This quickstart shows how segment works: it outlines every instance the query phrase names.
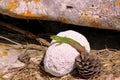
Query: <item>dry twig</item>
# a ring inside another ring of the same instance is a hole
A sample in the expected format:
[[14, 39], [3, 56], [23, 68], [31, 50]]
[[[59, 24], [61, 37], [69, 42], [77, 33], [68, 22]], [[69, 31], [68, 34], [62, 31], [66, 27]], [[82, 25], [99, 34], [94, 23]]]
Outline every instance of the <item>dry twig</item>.
[[32, 33], [28, 31], [23, 30], [10, 24], [0, 21], [0, 25], [1, 25], [15, 31], [27, 36], [28, 37], [32, 39], [35, 39], [36, 37], [37, 36]]
[[[37, 38], [35, 37], [37, 36], [32, 33], [28, 31], [23, 30], [10, 24], [0, 21], [0, 25], [1, 25], [15, 31], [20, 33], [30, 38], [31, 39], [35, 39], [37, 41], [42, 45], [50, 46], [50, 43], [44, 39], [42, 38]], [[12, 41], [12, 40], [4, 38], [5, 39], [13, 43], [17, 43]], [[2, 36], [1, 38], [3, 38]]]
[[12, 40], [2, 36], [0, 36], [0, 38], [4, 39], [8, 41], [17, 45], [23, 46], [21, 44]]

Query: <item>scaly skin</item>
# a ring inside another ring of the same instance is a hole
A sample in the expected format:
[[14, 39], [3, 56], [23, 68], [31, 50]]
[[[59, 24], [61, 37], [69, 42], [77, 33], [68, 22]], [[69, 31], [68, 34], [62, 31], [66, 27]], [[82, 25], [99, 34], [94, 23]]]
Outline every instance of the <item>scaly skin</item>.
[[80, 53], [86, 53], [85, 47], [81, 45], [81, 44], [74, 40], [70, 38], [57, 36], [55, 35], [54, 35], [50, 37], [52, 40], [55, 40], [59, 43], [66, 43], [70, 45], [74, 48]]

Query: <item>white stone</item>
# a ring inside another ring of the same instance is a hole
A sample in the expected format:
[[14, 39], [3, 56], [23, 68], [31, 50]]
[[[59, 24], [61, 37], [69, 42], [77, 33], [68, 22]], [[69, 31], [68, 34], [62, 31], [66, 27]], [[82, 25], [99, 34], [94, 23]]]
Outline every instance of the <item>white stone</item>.
[[[76, 56], [80, 55], [79, 54], [79, 52], [71, 46], [68, 44], [64, 43], [60, 44], [55, 42], [57, 41], [53, 40], [51, 43], [51, 45], [46, 52], [44, 59], [44, 65], [45, 71], [55, 76], [62, 76], [71, 72], [75, 67], [74, 63], [75, 61]], [[86, 50], [89, 54], [90, 50], [90, 48], [89, 43], [85, 37], [81, 34], [77, 32], [70, 30], [66, 31], [64, 31], [57, 34], [59, 36], [65, 36], [73, 39], [77, 41], [83, 46], [84, 46]]]

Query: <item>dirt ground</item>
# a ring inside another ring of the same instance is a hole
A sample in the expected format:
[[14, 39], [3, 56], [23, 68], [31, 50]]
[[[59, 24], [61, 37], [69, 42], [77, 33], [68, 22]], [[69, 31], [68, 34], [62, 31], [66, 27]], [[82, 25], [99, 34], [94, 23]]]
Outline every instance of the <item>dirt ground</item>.
[[[85, 35], [90, 43], [91, 49], [91, 54], [97, 55], [101, 60], [104, 65], [104, 70], [101, 75], [97, 78], [94, 80], [120, 80], [120, 31], [107, 30], [93, 29], [95, 28], [80, 27], [73, 25], [69, 25], [56, 22], [42, 21], [28, 20], [14, 19], [7, 16], [0, 15], [1, 16], [0, 21], [3, 21], [11, 24], [25, 30], [29, 31], [33, 33], [38, 37], [42, 37], [43, 38], [49, 42], [51, 41], [49, 37], [54, 34], [57, 34], [58, 32], [70, 29], [75, 30]], [[44, 73], [43, 65], [35, 62], [30, 62], [30, 64], [26, 64], [28, 65], [22, 69], [17, 70], [17, 73], [13, 74], [12, 78], [5, 79], [1, 76], [0, 75], [0, 80], [81, 80], [77, 74], [77, 71], [75, 70], [69, 74], [62, 77], [55, 77], [45, 72]], [[40, 42], [39, 44], [35, 39], [32, 39], [20, 33], [9, 29], [5, 27], [0, 25], [0, 36], [3, 36], [8, 38], [12, 40], [21, 44], [27, 45], [28, 44], [34, 44], [39, 45], [41, 46]], [[36, 51], [40, 51], [40, 53], [36, 55], [38, 56], [32, 54], [32, 52], [28, 55], [26, 56], [31, 58], [35, 57], [36, 59], [38, 58], [38, 61], [42, 61], [43, 56], [45, 52], [43, 51], [45, 50], [38, 50]], [[2, 39], [0, 39], [0, 43], [9, 44], [10, 44], [10, 42], [6, 40]], [[43, 44], [43, 47], [49, 47], [47, 46]], [[42, 57], [38, 57], [40, 55], [42, 55]], [[39, 27], [36, 27], [37, 26]]]

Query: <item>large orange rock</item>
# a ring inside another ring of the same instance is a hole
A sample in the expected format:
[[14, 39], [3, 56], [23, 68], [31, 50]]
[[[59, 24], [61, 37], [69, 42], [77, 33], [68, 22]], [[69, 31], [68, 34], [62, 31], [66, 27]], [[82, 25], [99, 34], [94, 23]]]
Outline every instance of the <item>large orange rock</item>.
[[120, 0], [0, 0], [0, 13], [8, 15], [13, 17], [20, 18], [34, 19], [45, 20], [49, 20], [60, 21], [65, 23], [78, 25], [99, 28], [107, 29], [120, 30]]

